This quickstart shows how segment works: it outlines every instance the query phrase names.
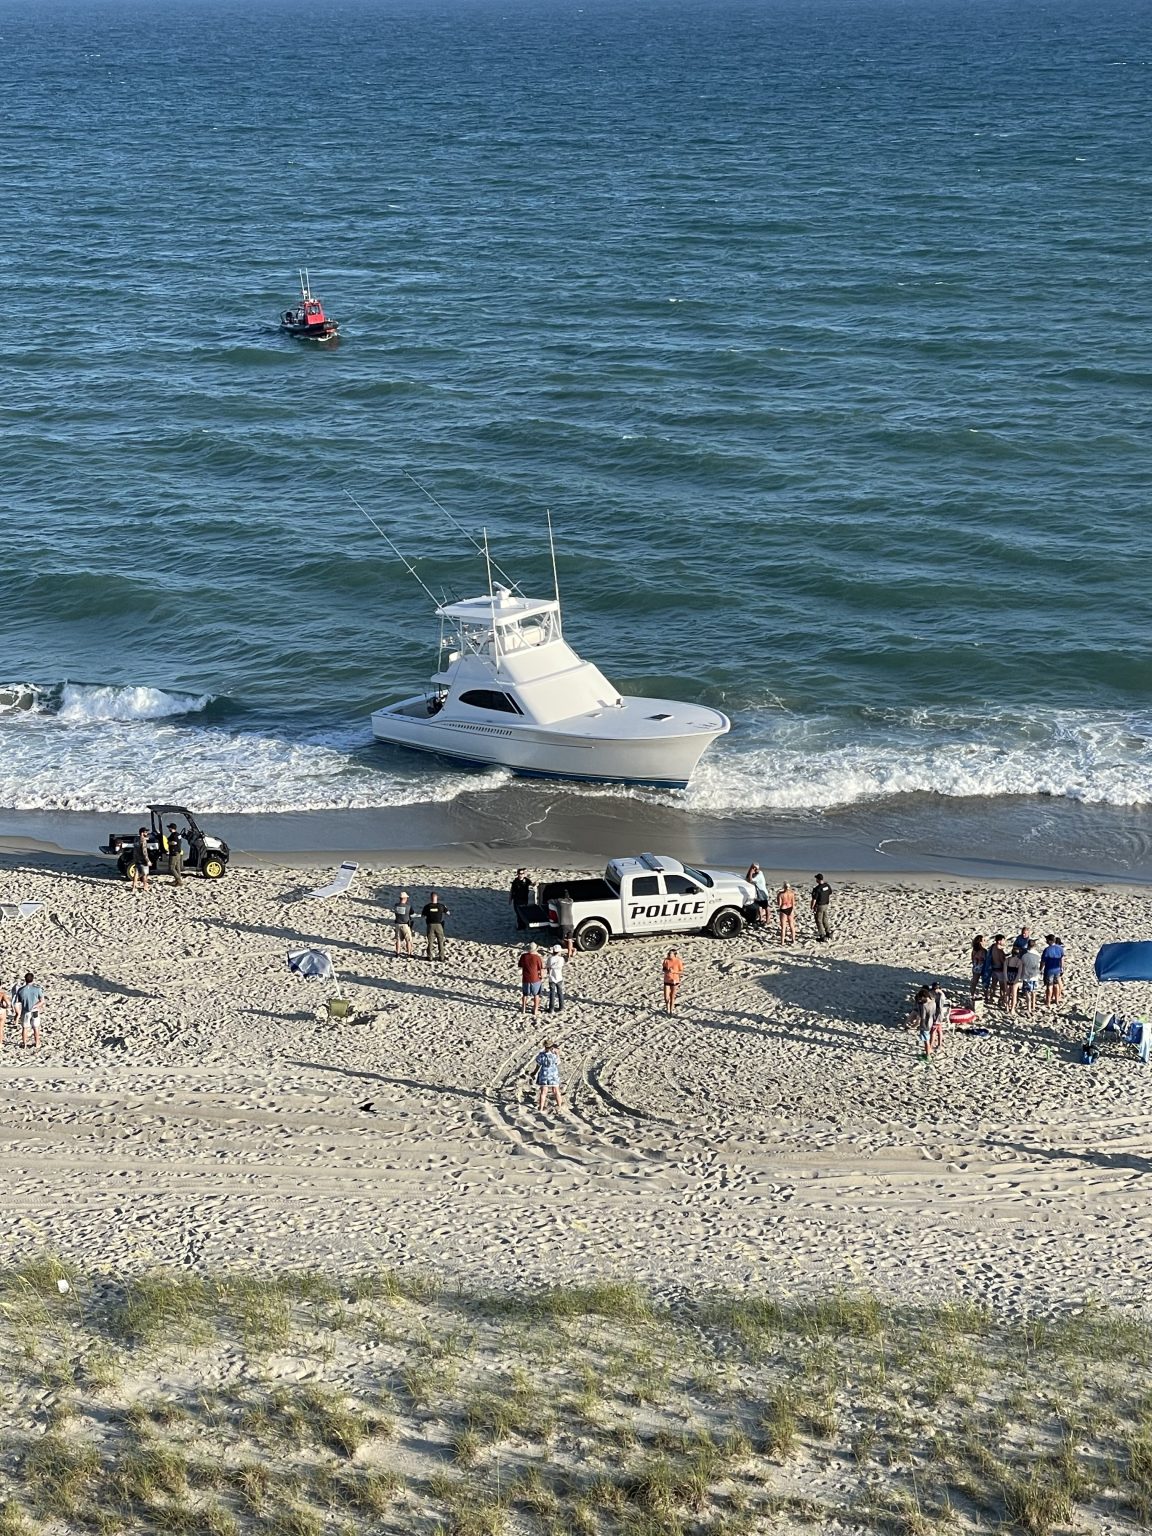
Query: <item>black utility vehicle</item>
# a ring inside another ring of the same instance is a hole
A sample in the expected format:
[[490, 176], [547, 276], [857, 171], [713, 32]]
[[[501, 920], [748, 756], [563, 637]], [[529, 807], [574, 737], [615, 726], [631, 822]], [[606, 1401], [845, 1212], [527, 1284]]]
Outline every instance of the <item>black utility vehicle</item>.
[[[230, 855], [229, 846], [221, 839], [204, 833], [190, 810], [176, 805], [158, 804], [148, 806], [150, 817], [148, 844], [151, 865], [154, 870], [167, 871], [169, 855], [167, 827], [170, 821], [175, 821], [180, 838], [187, 847], [184, 857], [185, 870], [199, 870], [207, 879], [218, 879], [224, 874]], [[111, 832], [103, 852], [117, 856], [118, 871], [126, 878], [130, 875], [137, 832]]]

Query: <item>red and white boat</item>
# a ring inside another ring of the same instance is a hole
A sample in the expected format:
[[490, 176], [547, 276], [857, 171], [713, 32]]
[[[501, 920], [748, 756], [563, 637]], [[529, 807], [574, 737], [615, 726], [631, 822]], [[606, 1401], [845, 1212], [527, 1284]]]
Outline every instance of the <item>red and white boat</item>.
[[301, 269], [299, 274], [301, 291], [301, 301], [294, 307], [281, 312], [280, 329], [285, 333], [311, 341], [331, 341], [339, 335], [339, 323], [325, 314], [323, 303], [311, 292], [308, 269]]

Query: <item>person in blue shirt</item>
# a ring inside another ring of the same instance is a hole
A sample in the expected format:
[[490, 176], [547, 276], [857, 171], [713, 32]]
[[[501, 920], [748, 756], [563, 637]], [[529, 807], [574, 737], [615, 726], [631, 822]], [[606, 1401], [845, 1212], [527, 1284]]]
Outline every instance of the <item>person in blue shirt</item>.
[[15, 990], [15, 1002], [21, 1027], [21, 1048], [28, 1046], [30, 1034], [32, 1048], [38, 1048], [41, 1043], [39, 1020], [44, 995], [43, 990], [35, 981], [33, 972], [25, 973], [23, 984]]
[[1046, 946], [1040, 957], [1043, 974], [1045, 993], [1045, 1005], [1056, 1006], [1061, 1000], [1063, 992], [1064, 947], [1059, 937], [1049, 933], [1046, 937]]

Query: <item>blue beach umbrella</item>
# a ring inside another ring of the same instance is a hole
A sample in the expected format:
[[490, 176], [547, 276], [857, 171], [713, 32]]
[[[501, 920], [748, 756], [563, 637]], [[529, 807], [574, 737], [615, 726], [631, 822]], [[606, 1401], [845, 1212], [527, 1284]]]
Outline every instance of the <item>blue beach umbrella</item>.
[[1117, 942], [1104, 945], [1097, 954], [1094, 969], [1098, 982], [1152, 981], [1152, 942], [1145, 941]]
[[[1094, 966], [1098, 987], [1091, 1025], [1085, 1051], [1090, 1052], [1099, 1032], [1119, 1027], [1111, 1012], [1100, 1010], [1100, 988], [1106, 983], [1152, 982], [1152, 941], [1129, 941], [1106, 944], [1098, 952]], [[1126, 1032], [1121, 1036], [1131, 1044], [1139, 1044], [1141, 1061], [1147, 1063], [1150, 1058], [1149, 1024], [1143, 1020], [1134, 1020], [1130, 1028], [1138, 1034]]]

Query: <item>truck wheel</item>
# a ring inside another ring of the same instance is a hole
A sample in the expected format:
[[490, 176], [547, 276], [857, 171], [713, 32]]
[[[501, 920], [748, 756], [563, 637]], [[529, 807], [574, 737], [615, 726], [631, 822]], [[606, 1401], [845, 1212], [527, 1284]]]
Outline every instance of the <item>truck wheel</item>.
[[721, 939], [728, 939], [737, 936], [742, 930], [744, 926], [744, 921], [741, 914], [736, 908], [722, 908], [715, 913], [709, 925], [712, 935]]
[[208, 853], [203, 860], [202, 871], [205, 878], [213, 880], [221, 878], [225, 871], [225, 860], [217, 853]]
[[591, 919], [578, 926], [575, 935], [576, 947], [583, 952], [594, 952], [604, 948], [610, 937], [610, 929], [602, 920]]
[[119, 873], [123, 879], [129, 879], [132, 862], [131, 854], [127, 856], [121, 855], [117, 863], [117, 868]]

